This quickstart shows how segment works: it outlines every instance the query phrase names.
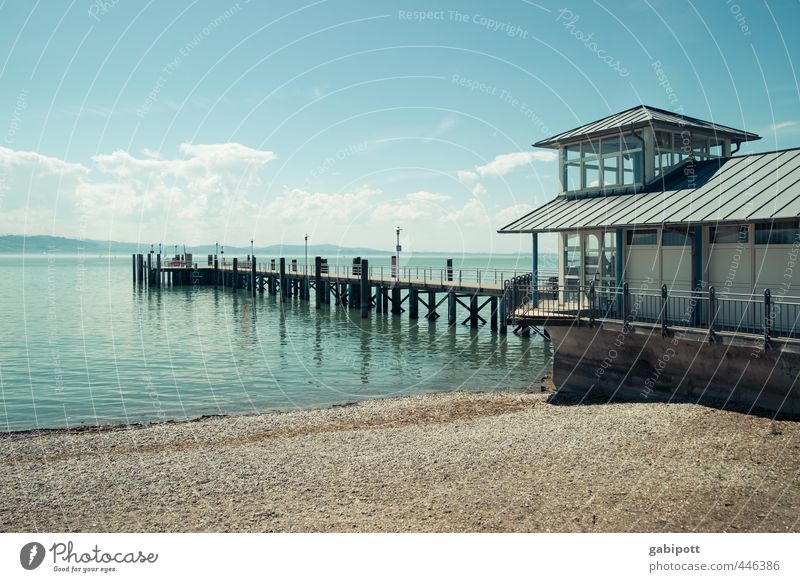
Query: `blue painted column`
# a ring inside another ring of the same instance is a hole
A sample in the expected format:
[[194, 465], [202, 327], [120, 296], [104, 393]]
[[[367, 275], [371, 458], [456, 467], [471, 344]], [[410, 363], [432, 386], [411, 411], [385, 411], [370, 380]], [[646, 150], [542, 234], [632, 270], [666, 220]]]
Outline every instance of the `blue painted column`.
[[703, 290], [703, 273], [704, 269], [703, 258], [703, 240], [702, 236], [703, 226], [695, 226], [693, 229], [692, 246], [692, 285], [693, 297], [696, 297], [696, 302], [692, 314], [692, 322], [694, 326], [699, 326], [701, 322], [701, 307], [700, 294]]
[[625, 247], [624, 232], [622, 228], [615, 229], [615, 257], [616, 261], [615, 270], [616, 302], [616, 310], [619, 318], [624, 318], [624, 307], [623, 286], [625, 279], [624, 267], [625, 263], [624, 251]]
[[532, 235], [532, 275], [531, 279], [532, 299], [533, 305], [534, 307], [538, 306], [538, 233], [534, 232]]

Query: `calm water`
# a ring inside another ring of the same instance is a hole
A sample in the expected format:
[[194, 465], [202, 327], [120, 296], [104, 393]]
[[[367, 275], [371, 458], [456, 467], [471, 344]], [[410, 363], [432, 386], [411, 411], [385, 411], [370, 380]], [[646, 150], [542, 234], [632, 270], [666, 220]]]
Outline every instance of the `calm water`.
[[[363, 399], [447, 390], [518, 390], [536, 386], [541, 376], [550, 373], [552, 353], [549, 345], [535, 338], [501, 337], [486, 329], [472, 330], [465, 326], [454, 326], [387, 315], [374, 315], [363, 321], [359, 312], [330, 306], [317, 311], [313, 304], [294, 300], [283, 308], [268, 294], [251, 299], [246, 293], [203, 287], [176, 287], [160, 291], [132, 288], [130, 256], [103, 258], [53, 256], [0, 256], [0, 431], [67, 426], [193, 418], [205, 414], [227, 414], [328, 406]], [[516, 260], [506, 258], [471, 257], [460, 261], [466, 266], [514, 268]], [[414, 263], [443, 264], [443, 259], [427, 258]]]

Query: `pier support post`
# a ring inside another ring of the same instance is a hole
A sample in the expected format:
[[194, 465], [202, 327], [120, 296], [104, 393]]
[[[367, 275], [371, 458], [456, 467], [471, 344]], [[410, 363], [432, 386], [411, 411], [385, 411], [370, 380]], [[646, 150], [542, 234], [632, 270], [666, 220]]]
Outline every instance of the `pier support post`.
[[290, 292], [286, 283], [286, 261], [284, 257], [279, 258], [279, 283], [281, 299], [283, 301], [287, 297]]
[[141, 253], [137, 255], [137, 283], [141, 286], [143, 283], [143, 277], [144, 265], [143, 256]]
[[360, 294], [361, 318], [368, 318], [371, 305], [371, 288], [368, 283], [369, 281], [368, 260], [365, 259], [361, 261], [360, 276]]
[[401, 300], [401, 289], [396, 285], [391, 288], [391, 313], [395, 315], [399, 315], [402, 313]]
[[498, 305], [498, 301], [497, 297], [491, 297], [490, 302], [490, 329], [493, 331], [497, 331], [498, 327], [498, 315], [497, 311]]
[[456, 294], [451, 290], [448, 294], [448, 325], [454, 325], [456, 322]]
[[231, 285], [234, 291], [236, 291], [238, 286], [238, 258], [233, 258], [233, 271]]
[[433, 291], [428, 291], [428, 310], [426, 316], [427, 320], [434, 321], [438, 318], [438, 314], [436, 312], [436, 293]]
[[322, 269], [322, 258], [319, 256], [315, 256], [315, 270], [314, 274], [315, 280], [316, 308], [321, 310], [321, 306], [324, 301], [324, 288], [321, 277]]
[[153, 280], [152, 259], [152, 252], [147, 254], [147, 274], [146, 279], [148, 287], [153, 284]]
[[162, 274], [161, 259], [161, 255], [159, 252], [156, 257], [156, 287], [161, 289], [162, 283]]
[[254, 297], [256, 294], [256, 258], [254, 254], [251, 258], [251, 270], [250, 279], [251, 295]]
[[136, 280], [136, 255], [134, 252], [132, 255], [132, 281], [135, 286]]
[[500, 298], [499, 312], [500, 326], [499, 332], [503, 335], [507, 334], [507, 305], [505, 295]]
[[418, 319], [418, 310], [419, 306], [418, 297], [418, 290], [415, 288], [410, 288], [408, 293], [409, 309], [409, 319]]
[[478, 328], [478, 309], [479, 311], [478, 303], [478, 299], [477, 294], [473, 294], [470, 298], [470, 315], [469, 317], [470, 327], [474, 328]]
[[216, 255], [214, 257], [213, 265], [214, 271], [213, 275], [214, 279], [214, 288], [216, 289], [219, 283], [219, 268], [218, 259]]
[[383, 293], [382, 297], [383, 307], [383, 312], [385, 313], [389, 313], [389, 288], [387, 287], [383, 287]]
[[383, 314], [383, 302], [382, 297], [383, 293], [383, 289], [382, 285], [378, 285], [375, 287], [376, 297], [376, 314]]

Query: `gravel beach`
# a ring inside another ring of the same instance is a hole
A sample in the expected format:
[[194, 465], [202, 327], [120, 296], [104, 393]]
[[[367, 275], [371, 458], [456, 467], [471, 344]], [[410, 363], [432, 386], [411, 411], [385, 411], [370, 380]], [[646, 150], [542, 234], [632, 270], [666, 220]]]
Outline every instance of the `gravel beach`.
[[18, 433], [0, 437], [0, 531], [62, 531], [163, 532], [212, 531], [268, 532], [275, 531], [615, 531], [731, 531], [800, 532], [800, 425], [688, 404], [637, 403], [576, 405], [552, 404], [548, 393], [456, 392], [370, 401], [330, 409], [203, 419], [189, 422], [68, 432]]

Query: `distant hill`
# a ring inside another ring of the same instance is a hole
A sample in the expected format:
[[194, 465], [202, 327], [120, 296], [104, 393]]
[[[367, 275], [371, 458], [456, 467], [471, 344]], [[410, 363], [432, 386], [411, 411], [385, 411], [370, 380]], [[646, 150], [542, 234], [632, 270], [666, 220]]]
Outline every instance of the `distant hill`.
[[[134, 253], [138, 252], [145, 253], [150, 250], [150, 245], [115, 241], [85, 240], [43, 235], [24, 236], [18, 235], [2, 235], [0, 239], [0, 254], [39, 254], [47, 252], [52, 253], [100, 255]], [[331, 244], [317, 244], [308, 246], [309, 256], [331, 256], [335, 255], [360, 256], [391, 256], [391, 251], [359, 247], [343, 247]], [[269, 256], [302, 256], [305, 252], [304, 245], [290, 244], [292, 245], [273, 245], [262, 247], [255, 247], [255, 254]], [[447, 251], [427, 252], [414, 250], [414, 256], [441, 256], [449, 254], [456, 256], [486, 254], [482, 253], [445, 252]], [[225, 245], [224, 249], [226, 256], [245, 255], [252, 251], [249, 246], [235, 246]], [[186, 250], [197, 255], [213, 253], [215, 249], [215, 244], [187, 246]], [[174, 246], [167, 246], [163, 252], [172, 254]]]

